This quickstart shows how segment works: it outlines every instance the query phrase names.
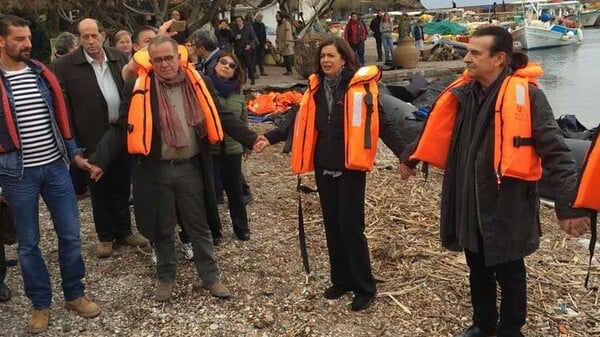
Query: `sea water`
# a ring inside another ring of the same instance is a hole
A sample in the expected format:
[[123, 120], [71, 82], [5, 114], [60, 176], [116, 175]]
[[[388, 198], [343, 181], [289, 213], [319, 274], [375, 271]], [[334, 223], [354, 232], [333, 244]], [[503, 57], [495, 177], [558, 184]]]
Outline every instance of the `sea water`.
[[597, 126], [600, 122], [600, 28], [584, 29], [584, 41], [579, 44], [526, 52], [531, 60], [541, 63], [545, 74], [538, 80], [547, 97], [557, 118], [563, 114], [575, 114], [582, 124], [589, 128]]

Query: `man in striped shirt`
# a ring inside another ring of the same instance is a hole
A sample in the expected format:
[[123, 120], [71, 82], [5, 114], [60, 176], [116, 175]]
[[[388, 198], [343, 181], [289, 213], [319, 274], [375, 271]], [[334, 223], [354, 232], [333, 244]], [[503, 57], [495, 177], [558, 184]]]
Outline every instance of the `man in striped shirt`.
[[56, 77], [43, 64], [29, 59], [31, 48], [31, 34], [28, 21], [17, 16], [5, 15], [0, 20], [0, 186], [12, 211], [18, 243], [18, 251], [26, 296], [32, 301], [34, 310], [26, 328], [31, 333], [38, 333], [47, 329], [52, 298], [52, 291], [49, 274], [39, 247], [40, 236], [39, 223], [39, 199], [41, 195], [51, 214], [58, 239], [58, 255], [62, 279], [62, 288], [67, 308], [78, 312], [81, 316], [90, 318], [100, 314], [100, 308], [86, 296], [83, 281], [85, 269], [81, 253], [81, 243], [78, 205], [67, 167], [70, 158], [81, 169], [87, 170], [91, 167], [82, 156], [72, 136], [66, 104]]

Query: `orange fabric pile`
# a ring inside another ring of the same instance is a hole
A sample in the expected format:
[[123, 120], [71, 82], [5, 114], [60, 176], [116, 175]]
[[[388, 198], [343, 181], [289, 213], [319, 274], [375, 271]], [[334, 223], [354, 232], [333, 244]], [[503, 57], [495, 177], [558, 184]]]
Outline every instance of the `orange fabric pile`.
[[294, 105], [299, 103], [302, 97], [301, 93], [294, 91], [288, 91], [284, 92], [271, 92], [263, 94], [251, 100], [247, 104], [248, 111], [257, 115], [264, 115], [274, 113], [282, 113], [286, 111]]

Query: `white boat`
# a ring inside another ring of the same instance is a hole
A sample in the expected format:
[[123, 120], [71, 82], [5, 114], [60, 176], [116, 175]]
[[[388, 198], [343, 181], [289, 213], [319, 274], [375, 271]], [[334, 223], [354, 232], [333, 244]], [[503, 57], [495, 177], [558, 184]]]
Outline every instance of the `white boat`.
[[600, 9], [597, 9], [593, 10], [581, 11], [578, 18], [574, 15], [567, 16], [567, 19], [574, 21], [579, 21], [583, 27], [591, 27], [595, 25], [597, 20], [600, 18]]
[[574, 29], [559, 25], [553, 25], [550, 27], [540, 27], [529, 24], [519, 27], [512, 31], [513, 40], [519, 42], [522, 49], [528, 50], [558, 47], [578, 43], [583, 40], [583, 34], [581, 29]]
[[[576, 28], [570, 28], [557, 22], [563, 22], [562, 18], [566, 17], [568, 13], [578, 13], [580, 5], [579, 1], [565, 1], [558, 3], [548, 3], [541, 1], [534, 1], [529, 3], [523, 8], [524, 12], [523, 19], [519, 26], [512, 31], [513, 40], [519, 42], [523, 50], [528, 50], [557, 47], [579, 43], [583, 41], [583, 30]], [[546, 20], [543, 22], [539, 19]]]

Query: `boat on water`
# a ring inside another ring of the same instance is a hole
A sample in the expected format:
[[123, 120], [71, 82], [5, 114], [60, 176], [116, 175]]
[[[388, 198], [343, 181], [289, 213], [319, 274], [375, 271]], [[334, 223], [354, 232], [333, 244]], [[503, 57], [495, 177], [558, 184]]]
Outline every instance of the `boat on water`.
[[579, 18], [577, 18], [576, 14], [573, 14], [566, 17], [567, 19], [580, 22], [581, 26], [586, 27], [591, 27], [596, 25], [596, 23], [600, 18], [600, 9], [596, 9], [592, 10], [585, 10], [580, 12], [579, 14]]
[[566, 17], [572, 14], [578, 16], [578, 12], [581, 5], [579, 1], [568, 1], [547, 3], [542, 1], [535, 1], [523, 6], [524, 14], [522, 19], [518, 26], [512, 31], [513, 39], [519, 42], [522, 48], [526, 50], [549, 48], [558, 47], [579, 43], [583, 41], [583, 32], [580, 28], [575, 28], [575, 23], [566, 19]]

